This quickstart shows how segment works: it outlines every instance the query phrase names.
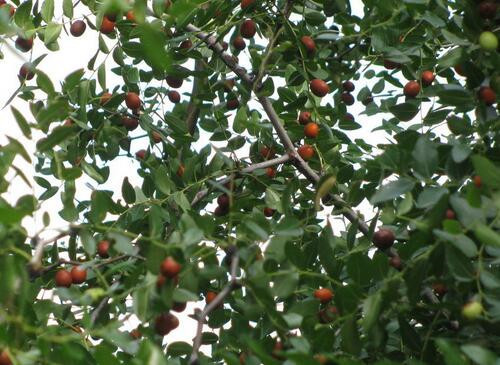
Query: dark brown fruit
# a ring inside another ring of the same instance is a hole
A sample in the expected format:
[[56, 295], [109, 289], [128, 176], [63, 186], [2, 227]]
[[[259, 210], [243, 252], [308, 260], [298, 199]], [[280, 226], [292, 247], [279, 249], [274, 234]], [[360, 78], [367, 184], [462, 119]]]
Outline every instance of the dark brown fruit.
[[141, 101], [139, 96], [134, 92], [128, 92], [126, 95], [125, 102], [128, 108], [131, 109], [136, 110], [134, 109], [139, 109], [141, 105]]
[[72, 281], [74, 284], [81, 284], [85, 282], [87, 277], [87, 270], [82, 268], [78, 266], [74, 266], [71, 271], [71, 275]]
[[0, 365], [12, 365], [12, 362], [6, 350], [3, 350], [0, 354]]
[[305, 145], [300, 146], [297, 151], [302, 158], [303, 159], [307, 161], [313, 157], [315, 152], [313, 147], [307, 144], [303, 144]]
[[473, 182], [474, 184], [477, 188], [481, 188], [482, 186], [482, 180], [480, 176], [479, 175], [475, 175], [473, 178]]
[[482, 1], [478, 6], [478, 12], [481, 18], [486, 19], [494, 19], [497, 11], [497, 5], [495, 2], [491, 1]]
[[140, 332], [139, 328], [137, 328], [133, 329], [130, 333], [130, 335], [133, 339], [137, 340], [141, 338], [142, 337], [142, 333]]
[[155, 321], [155, 330], [158, 335], [163, 336], [167, 335], [171, 331], [179, 326], [179, 321], [177, 317], [170, 313], [164, 313], [157, 317]]
[[182, 312], [186, 309], [187, 303], [185, 302], [174, 302], [172, 309], [173, 311], [178, 312]]
[[245, 9], [253, 5], [255, 1], [256, 0], [241, 0], [241, 5], [240, 3], [241, 9]]
[[376, 247], [380, 249], [386, 249], [390, 247], [394, 244], [395, 239], [395, 235], [394, 234], [391, 230], [382, 228], [375, 232], [373, 236], [373, 242]]
[[329, 87], [325, 81], [318, 79], [312, 79], [310, 83], [310, 89], [313, 94], [319, 97], [322, 97], [328, 94], [330, 90]]
[[451, 209], [447, 209], [445, 215], [446, 219], [452, 220], [456, 218], [456, 216], [455, 212]]
[[261, 146], [260, 152], [261, 156], [266, 160], [274, 158], [276, 153], [274, 149], [275, 148], [264, 146], [262, 148]]
[[307, 111], [301, 111], [299, 115], [299, 119], [298, 119], [300, 124], [305, 125], [311, 122], [312, 122], [311, 115], [311, 113]]
[[231, 99], [226, 102], [226, 106], [228, 110], [234, 110], [238, 108], [240, 104], [238, 99]]
[[138, 127], [139, 123], [139, 122], [136, 118], [126, 117], [122, 117], [121, 122], [124, 127], [128, 130], [130, 131], [134, 130]]
[[212, 291], [208, 291], [205, 296], [206, 305], [207, 304], [209, 304], [214, 301], [217, 295], [218, 294]]
[[175, 104], [180, 102], [180, 95], [177, 91], [173, 90], [170, 90], [167, 95], [169, 100], [173, 103], [175, 103]]
[[138, 151], [135, 154], [136, 158], [142, 160], [144, 160], [146, 156], [146, 150], [142, 149]]
[[109, 92], [104, 92], [100, 97], [100, 104], [103, 105], [107, 103], [112, 97], [112, 94], [108, 93]]
[[179, 88], [181, 87], [183, 83], [183, 79], [181, 79], [170, 75], [166, 77], [166, 81], [169, 86], [173, 88]]
[[19, 71], [19, 77], [22, 79], [27, 80], [31, 80], [34, 76], [34, 72], [32, 71], [32, 67], [30, 63], [24, 63], [21, 67]]
[[308, 53], [314, 53], [316, 50], [316, 46], [314, 40], [309, 36], [302, 36], [301, 38], [301, 42], [306, 49]]
[[229, 208], [230, 202], [229, 196], [227, 194], [223, 194], [219, 196], [217, 200], [218, 206], [224, 209], [225, 209]]
[[136, 21], [135, 15], [133, 10], [130, 10], [126, 12], [126, 19], [131, 22], [133, 23], [137, 22]]
[[427, 86], [431, 85], [433, 82], [435, 78], [434, 72], [426, 70], [428, 71], [424, 71], [421, 76], [422, 85]]
[[217, 206], [214, 211], [214, 215], [218, 217], [220, 217], [226, 215], [228, 213], [228, 209], [226, 208], [222, 208], [221, 206]]
[[265, 207], [263, 211], [264, 215], [267, 217], [272, 217], [274, 215], [275, 211], [274, 209], [267, 207]]
[[392, 69], [400, 68], [401, 66], [401, 64], [388, 60], [384, 60], [384, 67], [389, 70], [394, 70]]
[[318, 299], [322, 303], [326, 303], [330, 301], [333, 297], [333, 293], [330, 289], [326, 288], [321, 288], [314, 291], [314, 297]]
[[153, 131], [151, 135], [154, 142], [155, 143], [159, 143], [163, 140], [162, 136], [159, 132], [155, 131]]
[[432, 284], [432, 288], [434, 292], [437, 296], [441, 296], [445, 295], [448, 291], [446, 285], [440, 282], [436, 282]]
[[420, 84], [416, 81], [409, 81], [404, 87], [404, 95], [411, 98], [415, 97], [419, 94], [420, 90]]
[[109, 257], [109, 253], [110, 243], [108, 240], [102, 240], [98, 243], [97, 250], [98, 254], [101, 258], [105, 258]]
[[240, 51], [244, 50], [246, 48], [246, 44], [244, 40], [241, 36], [236, 36], [233, 40], [233, 42], [232, 43], [234, 48]]
[[349, 92], [345, 92], [341, 94], [341, 100], [347, 105], [353, 105], [355, 101], [355, 100], [352, 94], [348, 93]]
[[191, 40], [187, 39], [188, 40], [184, 40], [180, 45], [179, 48], [184, 50], [188, 50], [192, 48], [193, 44]]
[[104, 16], [102, 20], [101, 26], [100, 29], [101, 33], [105, 34], [109, 34], [113, 32], [115, 27], [115, 23], [106, 16]]
[[338, 314], [338, 309], [334, 306], [329, 306], [319, 311], [318, 315], [320, 322], [325, 324], [328, 323], [332, 322], [336, 318]]
[[246, 19], [241, 25], [240, 29], [240, 33], [243, 38], [247, 38], [248, 39], [253, 37], [256, 33], [256, 25], [254, 21], [250, 19]]
[[401, 256], [395, 255], [397, 256], [390, 257], [389, 260], [389, 265], [393, 267], [393, 268], [397, 270], [401, 270], [403, 265], [402, 266], [402, 261], [400, 257]]
[[458, 64], [454, 66], [454, 68], [455, 72], [461, 76], [464, 76], [465, 78], [466, 75], [462, 65]]
[[160, 270], [163, 275], [168, 278], [172, 278], [174, 277], [181, 271], [182, 267], [173, 257], [169, 256], [164, 260], [161, 264]]
[[276, 170], [274, 168], [270, 167], [269, 167], [267, 168], [266, 169], [266, 175], [270, 178], [274, 178], [276, 175]]
[[70, 272], [65, 270], [58, 270], [55, 276], [55, 282], [57, 287], [70, 287], [72, 284], [72, 276]]
[[18, 37], [15, 42], [16, 48], [22, 52], [27, 52], [31, 50], [33, 45], [33, 38], [28, 38], [28, 39], [20, 37]]
[[355, 90], [355, 85], [350, 81], [345, 81], [342, 85], [343, 90], [347, 92], [351, 92]]
[[487, 105], [491, 105], [495, 103], [496, 101], [496, 94], [492, 88], [485, 86], [484, 86], [480, 88], [479, 93], [479, 98]]
[[70, 33], [75, 37], [79, 37], [85, 32], [86, 28], [86, 24], [84, 21], [80, 20], [77, 20], [73, 22], [70, 27]]
[[156, 287], [159, 289], [165, 284], [166, 280], [165, 276], [164, 276], [161, 274], [160, 274], [157, 276]]
[[176, 172], [176, 173], [178, 177], [182, 177], [184, 175], [185, 169], [184, 165], [180, 164]]

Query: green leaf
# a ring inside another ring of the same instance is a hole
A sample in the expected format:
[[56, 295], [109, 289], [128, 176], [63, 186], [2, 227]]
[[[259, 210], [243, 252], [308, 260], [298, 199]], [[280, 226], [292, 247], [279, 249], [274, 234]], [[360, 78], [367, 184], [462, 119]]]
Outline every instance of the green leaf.
[[45, 0], [42, 5], [41, 10], [41, 14], [42, 18], [46, 23], [50, 23], [51, 22], [53, 17], [54, 17], [54, 0]]
[[59, 36], [62, 29], [62, 24], [52, 23], [53, 22], [49, 23], [45, 29], [45, 33], [44, 34], [45, 36], [44, 41], [45, 45], [48, 45], [55, 41], [56, 41]]
[[500, 234], [484, 224], [479, 223], [475, 225], [474, 229], [474, 233], [478, 240], [483, 244], [489, 246], [496, 247], [500, 248]]
[[36, 82], [39, 88], [45, 92], [50, 97], [54, 95], [55, 93], [55, 89], [53, 84], [50, 79], [46, 74], [39, 70], [36, 71], [37, 75], [37, 79]]
[[446, 241], [452, 244], [462, 252], [466, 257], [472, 258], [477, 256], [477, 248], [475, 243], [468, 237], [463, 234], [452, 234], [438, 229], [434, 229], [433, 232], [437, 237]]
[[18, 125], [24, 136], [30, 139], [31, 137], [31, 130], [29, 125], [27, 121], [18, 109], [17, 109], [13, 106], [11, 106], [11, 110], [15, 118]]
[[371, 204], [375, 205], [384, 201], [391, 200], [404, 194], [412, 190], [415, 184], [413, 180], [404, 177], [397, 180], [389, 183], [383, 186], [372, 196], [370, 200]]
[[436, 145], [427, 136], [423, 135], [418, 139], [414, 149], [412, 155], [414, 159], [414, 167], [417, 172], [422, 176], [427, 179], [431, 177], [438, 166], [438, 154]]
[[347, 317], [342, 326], [340, 331], [341, 339], [341, 346], [343, 350], [351, 354], [356, 356], [360, 354], [362, 346], [359, 333], [356, 322], [356, 318], [352, 315]]
[[470, 261], [462, 252], [450, 245], [446, 245], [446, 264], [452, 274], [457, 281], [464, 282], [469, 282], [474, 280], [474, 271], [472, 265]]
[[389, 107], [390, 112], [394, 114], [395, 117], [404, 122], [409, 121], [415, 117], [418, 114], [419, 110], [419, 106], [413, 103], [404, 103], [402, 104], [395, 105]]
[[[172, 59], [171, 55], [165, 50], [166, 42], [165, 34], [162, 29], [153, 27], [150, 23], [145, 23], [137, 26], [140, 36], [144, 59], [149, 65], [155, 69], [162, 71], [169, 70], [171, 69]], [[177, 7], [180, 2], [178, 1], [173, 4], [172, 8]]]
[[103, 63], [99, 66], [98, 71], [98, 80], [100, 87], [101, 85], [102, 90], [106, 90], [106, 68], [104, 63]]
[[446, 365], [467, 365], [467, 362], [461, 354], [459, 348], [448, 339], [438, 338], [435, 342], [439, 351], [443, 356]]
[[474, 99], [470, 92], [460, 87], [455, 86], [444, 89], [437, 92], [437, 96], [440, 98], [439, 102], [444, 105], [450, 105], [460, 107], [466, 106], [474, 104]]
[[192, 292], [185, 289], [179, 288], [175, 288], [172, 297], [175, 302], [179, 302], [182, 303], [192, 301], [196, 302], [200, 299], [198, 295]]
[[63, 14], [70, 19], [73, 18], [73, 4], [72, 0], [63, 0]]
[[474, 168], [477, 173], [481, 178], [482, 182], [487, 185], [494, 189], [500, 189], [500, 168], [493, 164], [491, 161], [484, 157], [479, 155], [475, 155], [471, 157]]
[[449, 191], [443, 187], [427, 187], [419, 194], [417, 201], [417, 207], [425, 209], [431, 208], [440, 200], [442, 196], [446, 195]]
[[477, 345], [471, 344], [461, 345], [460, 349], [475, 363], [479, 365], [493, 365], [498, 364], [498, 359], [496, 355], [492, 352]]
[[57, 126], [52, 132], [49, 136], [45, 138], [38, 141], [37, 146], [37, 151], [44, 152], [52, 149], [57, 145], [61, 143], [67, 139], [75, 135], [77, 128], [74, 126]]
[[128, 179], [128, 177], [125, 177], [123, 181], [121, 191], [122, 191], [122, 195], [125, 201], [129, 204], [133, 204], [136, 200], [136, 196], [134, 188], [133, 188]]

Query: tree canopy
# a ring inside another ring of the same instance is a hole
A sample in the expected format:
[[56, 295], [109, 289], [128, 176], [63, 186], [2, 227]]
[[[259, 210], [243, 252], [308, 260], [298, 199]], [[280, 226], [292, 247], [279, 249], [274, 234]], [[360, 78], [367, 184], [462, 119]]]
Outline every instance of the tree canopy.
[[[499, 6], [496, 0], [275, 0], [172, 0], [38, 1], [0, 0], [0, 29], [3, 48], [21, 55], [18, 87], [7, 103], [13, 115], [9, 122], [24, 134], [24, 143], [8, 137], [0, 149], [0, 365], [19, 364], [179, 365], [184, 364], [447, 364], [499, 364], [500, 358], [500, 121], [497, 94], [500, 90]], [[90, 54], [86, 68], [75, 70], [59, 83], [40, 69], [47, 53], [58, 52], [60, 39], [90, 32], [94, 35], [96, 54]], [[14, 202], [9, 196], [13, 175], [23, 180], [25, 194]], [[171, 334], [186, 329], [185, 319], [198, 327], [182, 341], [170, 341]], [[27, 229], [25, 217], [43, 216], [43, 226]], [[30, 176], [17, 165], [21, 158], [34, 166], [35, 176]], [[120, 187], [105, 185], [115, 173], [124, 177]], [[133, 318], [141, 324], [130, 332], [124, 324]], [[36, 144], [36, 153], [27, 153], [25, 143]], [[61, 211], [46, 210], [61, 201]], [[187, 306], [190, 318], [178, 319]]]

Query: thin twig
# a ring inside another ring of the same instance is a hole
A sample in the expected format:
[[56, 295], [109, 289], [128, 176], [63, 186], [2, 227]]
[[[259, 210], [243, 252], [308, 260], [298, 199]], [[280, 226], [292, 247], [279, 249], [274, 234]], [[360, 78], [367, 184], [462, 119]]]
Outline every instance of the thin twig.
[[225, 298], [237, 287], [237, 274], [239, 266], [239, 260], [238, 253], [234, 252], [231, 257], [230, 280], [226, 285], [218, 294], [213, 301], [206, 305], [202, 312], [198, 314], [197, 328], [196, 335], [193, 342], [193, 348], [189, 364], [194, 365], [198, 364], [198, 357], [199, 349], [201, 345], [202, 337], [203, 326], [206, 318], [211, 312], [217, 308], [223, 303]]
[[53, 243], [62, 238], [70, 234], [72, 230], [66, 230], [68, 231], [63, 231], [54, 237], [50, 239], [44, 240], [39, 240], [38, 237], [36, 239], [35, 237], [36, 243], [35, 251], [32, 258], [29, 263], [32, 270], [37, 271], [42, 268], [42, 258], [44, 249], [48, 244]]
[[[199, 91], [200, 84], [201, 82], [200, 77], [195, 76], [194, 78], [190, 101], [187, 108], [186, 119], [187, 128], [189, 133], [193, 135], [195, 131], [199, 115], [200, 108], [198, 104], [199, 102], [197, 99]], [[202, 72], [204, 69], [204, 61], [200, 59], [195, 59], [195, 72]]]
[[92, 327], [100, 313], [107, 304], [110, 298], [109, 296], [104, 297], [99, 304], [94, 310], [91, 315], [90, 322]]

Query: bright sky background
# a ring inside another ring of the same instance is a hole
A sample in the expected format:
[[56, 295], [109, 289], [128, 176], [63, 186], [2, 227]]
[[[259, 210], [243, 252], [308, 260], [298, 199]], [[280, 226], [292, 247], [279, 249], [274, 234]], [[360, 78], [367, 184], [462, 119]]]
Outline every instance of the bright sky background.
[[[70, 73], [80, 68], [86, 68], [88, 61], [94, 54], [97, 48], [97, 41], [98, 33], [88, 28], [82, 37], [76, 38], [63, 34], [59, 41], [60, 48], [59, 52], [49, 52], [39, 39], [35, 41], [32, 60], [44, 53], [49, 53], [38, 67], [48, 75], [59, 90], [60, 82]], [[24, 62], [29, 60], [30, 54], [15, 54], [2, 44], [2, 49], [6, 58], [0, 61], [0, 79], [4, 85], [0, 90], [0, 106], [4, 105], [7, 100], [20, 84], [17, 75], [20, 67]], [[127, 176], [133, 185], [140, 185], [142, 180], [133, 173], [139, 165], [134, 158], [119, 157], [109, 164], [112, 173], [108, 181], [98, 188], [117, 192], [114, 197], [119, 198], [123, 177]], [[348, 135], [352, 138], [361, 138], [370, 143], [383, 142], [384, 132], [372, 133], [371, 130], [381, 124], [383, 116], [379, 115], [370, 117], [359, 115], [365, 108], [361, 103], [357, 102], [347, 110], [356, 117], [356, 121], [364, 127], [355, 131], [349, 131]], [[57, 212], [62, 208], [58, 193], [54, 197], [43, 203], [42, 208], [34, 218], [26, 218], [23, 223], [31, 235], [42, 228], [42, 212], [47, 211], [51, 217], [51, 228], [65, 228], [68, 224], [58, 217]], [[19, 140], [25, 147], [30, 155], [34, 156], [35, 148], [35, 141], [29, 141], [24, 138], [11, 114], [10, 106], [0, 110], [0, 144], [7, 143], [6, 135]], [[189, 343], [195, 332], [195, 322], [186, 315], [193, 312], [194, 303], [180, 316], [181, 326], [166, 337], [167, 342], [183, 340]], [[10, 202], [14, 202], [21, 196], [31, 192], [31, 188], [26, 185], [21, 179], [15, 177], [12, 181], [7, 197]], [[33, 121], [27, 102], [19, 99], [14, 99], [13, 105], [17, 107], [29, 121]], [[15, 162], [32, 181], [34, 171], [34, 167], [18, 157]], [[83, 185], [88, 182], [97, 188], [96, 182], [85, 177], [81, 177], [77, 182], [81, 194], [87, 197], [91, 190]], [[131, 149], [132, 153], [142, 148], [147, 148], [148, 139], [133, 140]], [[353, 14], [362, 15], [362, 0], [352, 0]], [[108, 72], [107, 87], [121, 83], [121, 79]], [[62, 1], [56, 0], [56, 15], [60, 17], [62, 13]], [[244, 56], [248, 49], [238, 56], [242, 64], [249, 66], [248, 58]], [[367, 216], [372, 216], [371, 207], [365, 203], [361, 208]], [[191, 82], [185, 82], [181, 91], [189, 93], [191, 89]], [[356, 89], [355, 94], [364, 86], [362, 80], [356, 82]], [[75, 10], [75, 15], [80, 14], [85, 8], [80, 5]], [[33, 182], [36, 192], [35, 196], [39, 196], [42, 190]], [[108, 69], [116, 66], [111, 58], [107, 62]], [[126, 326], [130, 329], [136, 326], [137, 322], [133, 321]], [[35, 140], [42, 136], [33, 129]], [[54, 232], [44, 232], [44, 237], [51, 237]], [[202, 146], [206, 144], [206, 139], [202, 139], [197, 145]], [[324, 101], [332, 102], [332, 94], [326, 97]], [[249, 107], [258, 107], [258, 103], [252, 101]], [[372, 86], [377, 79], [367, 80]], [[114, 42], [108, 39], [108, 46], [112, 47]], [[35, 86], [35, 78], [27, 83]], [[182, 95], [182, 100], [187, 100], [187, 96]], [[136, 131], [135, 134], [142, 134], [142, 131]], [[102, 60], [102, 53], [98, 60]]]

